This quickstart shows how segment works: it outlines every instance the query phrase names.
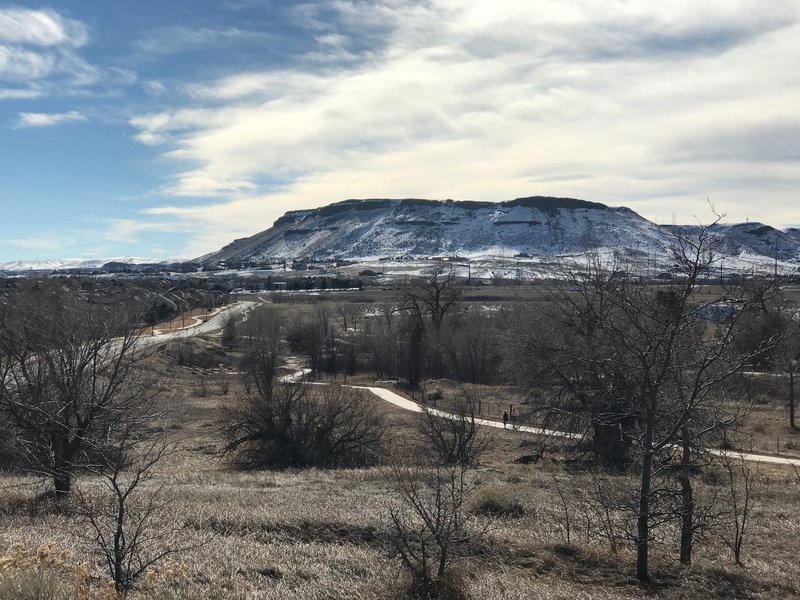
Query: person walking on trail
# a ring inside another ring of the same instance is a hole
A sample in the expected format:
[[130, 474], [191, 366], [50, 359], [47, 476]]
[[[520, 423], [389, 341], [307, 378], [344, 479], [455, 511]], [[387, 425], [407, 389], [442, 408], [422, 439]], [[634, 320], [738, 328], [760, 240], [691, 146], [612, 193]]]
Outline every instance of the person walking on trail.
[[504, 429], [508, 426], [507, 425], [509, 419], [509, 415], [507, 411], [504, 411], [503, 415], [503, 419]]

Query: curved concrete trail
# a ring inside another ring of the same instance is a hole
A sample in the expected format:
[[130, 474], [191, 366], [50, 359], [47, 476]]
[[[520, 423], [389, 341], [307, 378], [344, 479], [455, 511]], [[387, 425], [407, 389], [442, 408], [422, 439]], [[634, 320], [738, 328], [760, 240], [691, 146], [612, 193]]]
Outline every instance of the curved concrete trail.
[[[752, 462], [800, 468], [800, 458], [792, 458], [734, 451], [726, 451], [709, 448], [706, 451], [715, 456], [727, 456]], [[379, 398], [401, 409], [420, 413], [424, 410], [421, 405], [385, 388], [366, 386], [348, 386], [357, 389], [367, 390]], [[573, 433], [521, 425], [505, 427], [502, 422], [484, 419], [474, 419], [477, 424], [511, 431], [531, 433], [541, 435], [571, 439], [577, 439], [580, 435]], [[455, 415], [435, 409], [428, 409], [433, 415], [444, 418], [454, 419], [459, 418]]]
[[[521, 425], [510, 425], [507, 427], [500, 422], [481, 418], [476, 418], [474, 422], [480, 425], [521, 432], [571, 439], [576, 439], [581, 437], [577, 434], [563, 431], [553, 430]], [[357, 386], [353, 385], [347, 387], [366, 390], [377, 396], [383, 400], [405, 410], [421, 413], [425, 410], [421, 405], [413, 401], [407, 399], [385, 388], [364, 386]], [[458, 415], [426, 407], [428, 411], [435, 416], [450, 419], [456, 419]]]
[[[151, 344], [168, 340], [208, 333], [222, 328], [228, 316], [245, 314], [259, 303], [250, 301], [242, 301], [221, 310], [205, 323], [190, 326], [175, 332], [140, 338], [140, 343]], [[706, 451], [715, 456], [727, 456], [752, 462], [800, 468], [800, 458], [792, 458], [743, 452], [719, 450], [710, 448]], [[480, 418], [475, 421], [481, 425], [511, 431], [528, 433], [566, 439], [577, 439], [580, 435], [574, 433], [522, 425], [504, 426], [502, 422]], [[382, 400], [404, 410], [420, 413], [424, 410], [421, 405], [388, 389], [379, 387], [353, 385], [349, 387], [368, 391]], [[310, 370], [302, 369], [284, 378], [288, 381], [300, 381]], [[442, 418], [457, 419], [457, 415], [434, 409], [427, 408], [431, 413]]]

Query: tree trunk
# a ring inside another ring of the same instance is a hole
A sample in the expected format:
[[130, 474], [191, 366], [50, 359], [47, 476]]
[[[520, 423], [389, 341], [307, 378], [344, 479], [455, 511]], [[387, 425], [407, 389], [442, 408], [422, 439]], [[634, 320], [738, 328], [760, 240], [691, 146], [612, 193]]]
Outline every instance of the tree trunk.
[[789, 380], [790, 384], [789, 391], [789, 416], [790, 426], [793, 430], [797, 429], [795, 419], [795, 402], [794, 379], [794, 372], [793, 368], [790, 368], [789, 375]]
[[52, 447], [54, 448], [53, 467], [52, 473], [55, 498], [62, 499], [68, 497], [70, 493], [72, 480], [72, 454], [67, 448], [68, 444], [60, 440], [53, 440]]
[[690, 564], [693, 543], [695, 502], [693, 496], [693, 490], [690, 476], [691, 460], [690, 435], [687, 426], [682, 429], [682, 454], [681, 469], [679, 477], [679, 482], [681, 490], [681, 528], [680, 551], [680, 563], [685, 564]]
[[603, 422], [595, 419], [592, 425], [592, 441], [595, 458], [602, 467], [613, 471], [624, 471], [631, 465], [631, 439], [626, 434], [623, 422], [615, 423]]
[[415, 389], [419, 386], [422, 376], [423, 346], [424, 328], [417, 317], [410, 334], [408, 353], [408, 365], [407, 376], [411, 389]]
[[66, 469], [57, 470], [53, 475], [54, 491], [56, 498], [61, 499], [68, 497], [70, 493], [72, 477], [70, 472]]
[[639, 505], [639, 510], [637, 520], [636, 559], [636, 577], [641, 581], [647, 581], [649, 577], [648, 559], [649, 553], [649, 505], [651, 486], [653, 455], [652, 445], [653, 441], [653, 427], [652, 418], [648, 417], [646, 428], [644, 444], [644, 452], [642, 460]]

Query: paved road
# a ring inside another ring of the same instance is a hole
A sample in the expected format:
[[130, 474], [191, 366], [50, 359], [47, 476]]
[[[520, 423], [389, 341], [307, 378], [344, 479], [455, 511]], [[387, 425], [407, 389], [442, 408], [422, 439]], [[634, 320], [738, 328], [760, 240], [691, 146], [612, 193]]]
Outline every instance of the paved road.
[[154, 335], [143, 334], [139, 339], [138, 343], [144, 345], [150, 345], [160, 343], [166, 341], [199, 335], [208, 333], [222, 329], [229, 317], [239, 315], [244, 315], [259, 303], [248, 301], [241, 301], [220, 309], [209, 319], [204, 323], [199, 321], [194, 324], [173, 332], [165, 333], [158, 333]]

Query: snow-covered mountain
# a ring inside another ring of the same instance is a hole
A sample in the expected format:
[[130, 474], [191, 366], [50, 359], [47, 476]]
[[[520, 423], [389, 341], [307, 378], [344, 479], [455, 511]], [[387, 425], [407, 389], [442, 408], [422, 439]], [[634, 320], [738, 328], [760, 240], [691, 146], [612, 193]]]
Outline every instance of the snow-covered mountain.
[[158, 264], [163, 261], [138, 257], [119, 257], [117, 258], [93, 259], [80, 258], [26, 261], [15, 261], [0, 263], [0, 271], [11, 272], [38, 271], [55, 271], [73, 269], [100, 269], [105, 265], [110, 263], [134, 265], [149, 264]]
[[[740, 256], [744, 255], [761, 256], [774, 260], [785, 261], [797, 261], [800, 257], [800, 230], [793, 228], [783, 231], [759, 222], [749, 222], [734, 224], [721, 224], [715, 227], [712, 232], [716, 239], [715, 250], [721, 254], [731, 256]], [[675, 226], [664, 226], [664, 230], [681, 235], [690, 236], [699, 232], [700, 227], [696, 225], [679, 225]]]
[[[454, 256], [473, 258], [491, 258], [536, 257], [545, 261], [565, 256], [577, 257], [589, 253], [611, 254], [635, 266], [667, 264], [676, 235], [695, 235], [700, 229], [695, 225], [658, 226], [625, 207], [610, 207], [603, 204], [568, 198], [528, 197], [502, 202], [441, 201], [416, 199], [383, 199], [347, 200], [315, 209], [290, 211], [276, 221], [271, 228], [250, 237], [236, 240], [218, 251], [191, 261], [211, 265], [225, 263], [229, 266], [252, 265], [288, 260], [327, 260], [344, 259], [365, 262], [378, 260]], [[718, 243], [715, 251], [724, 256], [725, 270], [772, 269], [777, 260], [782, 271], [796, 269], [800, 263], [800, 229], [779, 230], [759, 222], [716, 226], [713, 231]], [[131, 257], [97, 259], [73, 259], [0, 263], [0, 272], [13, 273], [59, 271], [79, 269], [120, 272], [128, 265], [152, 265], [178, 262]]]
[[[675, 233], [690, 234], [698, 229], [692, 226], [661, 227], [645, 219], [630, 209], [569, 198], [529, 197], [499, 203], [408, 199], [347, 200], [316, 209], [292, 211], [277, 220], [271, 228], [251, 237], [236, 240], [219, 251], [199, 258], [202, 263], [254, 264], [274, 260], [299, 259], [317, 260], [338, 259], [374, 260], [384, 258], [447, 256], [479, 257], [490, 256], [510, 257], [521, 255], [552, 257], [610, 250], [627, 257], [669, 256]], [[779, 260], [793, 262], [800, 258], [800, 230], [781, 231], [759, 223], [719, 226], [713, 234], [720, 238], [720, 251], [738, 259], [767, 263], [773, 259], [777, 249]]]
[[382, 199], [348, 200], [312, 210], [291, 211], [276, 221], [272, 228], [251, 237], [237, 240], [217, 252], [200, 258], [201, 262], [256, 262], [264, 260], [297, 258], [320, 259], [342, 258], [370, 260], [391, 257], [514, 255], [521, 254], [553, 256], [607, 246], [666, 249], [668, 234], [627, 208], [611, 208], [602, 204], [567, 198], [531, 197], [498, 203], [409, 199], [399, 200]]

